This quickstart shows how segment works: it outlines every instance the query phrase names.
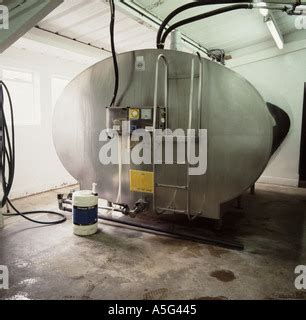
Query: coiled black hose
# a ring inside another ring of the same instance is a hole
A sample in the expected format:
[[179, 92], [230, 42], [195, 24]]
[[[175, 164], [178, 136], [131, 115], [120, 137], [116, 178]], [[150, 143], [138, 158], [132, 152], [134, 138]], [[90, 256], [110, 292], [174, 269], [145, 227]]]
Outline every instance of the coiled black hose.
[[[15, 212], [16, 213], [10, 214], [3, 214], [7, 217], [14, 216], [20, 216], [27, 220], [37, 224], [48, 225], [54, 225], [62, 223], [67, 220], [63, 214], [51, 211], [42, 211], [20, 212], [12, 203], [9, 199], [9, 195], [12, 187], [15, 173], [15, 135], [14, 118], [13, 105], [10, 93], [7, 86], [4, 82], [0, 80], [0, 113], [3, 126], [2, 128], [3, 136], [2, 134], [1, 157], [1, 175], [2, 181], [3, 197], [1, 201], [1, 207], [3, 207], [8, 203]], [[54, 221], [48, 222], [35, 220], [27, 217], [26, 215], [39, 214], [43, 213], [59, 216], [61, 219]], [[4, 88], [8, 98], [10, 110], [11, 128], [11, 137], [9, 133], [4, 107], [4, 101], [3, 88]]]

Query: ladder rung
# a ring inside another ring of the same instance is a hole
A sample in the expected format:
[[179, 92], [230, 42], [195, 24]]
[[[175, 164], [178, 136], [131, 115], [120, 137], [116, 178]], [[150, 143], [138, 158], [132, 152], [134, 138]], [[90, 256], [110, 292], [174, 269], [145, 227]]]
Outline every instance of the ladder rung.
[[186, 166], [190, 166], [186, 161], [184, 162], [175, 162], [171, 163], [161, 162], [157, 162], [154, 164], [159, 165], [175, 165]]
[[188, 190], [188, 186], [180, 186], [172, 185], [160, 184], [156, 184], [156, 187], [166, 188], [175, 189]]
[[162, 136], [166, 139], [167, 137], [171, 137], [169, 138], [174, 139], [174, 143], [178, 142], [182, 142], [183, 139], [185, 143], [187, 142], [189, 138], [194, 138], [195, 140], [195, 142], [199, 142], [199, 137], [198, 135], [192, 136], [169, 136], [166, 135]]
[[168, 208], [157, 208], [158, 211], [165, 211], [181, 214], [186, 214], [187, 212], [188, 211], [182, 210], [180, 210]]

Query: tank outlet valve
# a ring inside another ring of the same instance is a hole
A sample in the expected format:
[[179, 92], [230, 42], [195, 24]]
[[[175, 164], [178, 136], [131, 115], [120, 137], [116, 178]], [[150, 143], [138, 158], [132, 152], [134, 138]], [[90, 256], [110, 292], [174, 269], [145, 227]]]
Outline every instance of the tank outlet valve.
[[143, 213], [144, 212], [148, 209], [149, 205], [149, 203], [142, 199], [141, 199], [135, 203], [134, 209], [129, 212], [129, 214], [131, 217], [135, 217], [139, 214]]
[[128, 215], [129, 215], [130, 210], [128, 205], [124, 204], [112, 203], [112, 208], [122, 213], [122, 214], [127, 216]]

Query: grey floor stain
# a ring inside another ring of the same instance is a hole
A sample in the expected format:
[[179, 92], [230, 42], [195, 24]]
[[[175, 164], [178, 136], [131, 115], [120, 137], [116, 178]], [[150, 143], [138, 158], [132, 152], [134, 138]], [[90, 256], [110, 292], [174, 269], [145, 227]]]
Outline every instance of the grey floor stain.
[[218, 270], [211, 273], [210, 276], [215, 278], [219, 280], [219, 281], [226, 282], [230, 282], [235, 280], [236, 278], [236, 277], [232, 271], [226, 270]]

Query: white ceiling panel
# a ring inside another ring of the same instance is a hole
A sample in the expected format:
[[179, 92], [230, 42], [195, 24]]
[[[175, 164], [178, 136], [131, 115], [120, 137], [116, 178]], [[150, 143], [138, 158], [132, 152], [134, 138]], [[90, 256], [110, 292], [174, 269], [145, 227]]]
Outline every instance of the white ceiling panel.
[[[272, 39], [269, 31], [263, 22], [263, 18], [257, 10], [237, 10], [200, 21], [181, 28], [182, 33], [199, 44], [210, 49], [215, 48], [221, 48], [229, 52]], [[39, 28], [97, 47], [110, 51], [110, 41], [109, 30], [110, 14], [109, 5], [106, 1], [98, 0], [65, 0], [63, 4], [37, 25]], [[136, 19], [117, 10], [115, 31], [117, 52], [121, 52], [144, 48], [155, 48], [156, 31], [144, 24], [139, 23]], [[136, 4], [149, 13], [162, 20], [173, 10], [188, 2], [183, 0], [136, 0], [124, 2]], [[285, 35], [296, 31], [294, 23], [296, 17], [291, 17], [281, 12], [276, 12], [275, 17], [281, 31]], [[222, 6], [213, 5], [192, 9], [181, 14], [175, 21], [212, 10]]]
[[[101, 0], [65, 0], [64, 3], [45, 19], [39, 23], [38, 27], [44, 30], [47, 30], [57, 34], [63, 36], [110, 51], [110, 35], [109, 35], [110, 13], [109, 4]], [[115, 27], [116, 37], [116, 48], [118, 52], [129, 51], [138, 48], [143, 48], [154, 47], [156, 35], [156, 32], [142, 25], [136, 21], [117, 10], [116, 15], [116, 23]]]

